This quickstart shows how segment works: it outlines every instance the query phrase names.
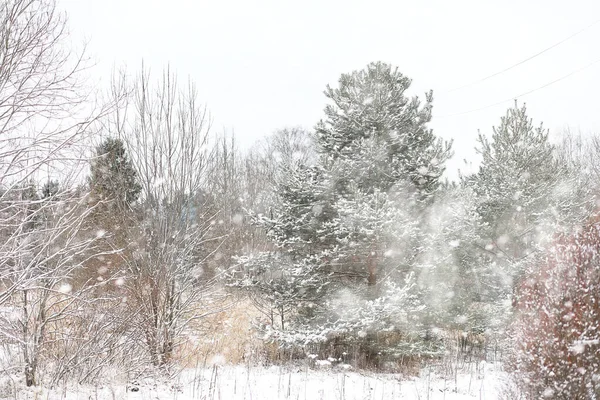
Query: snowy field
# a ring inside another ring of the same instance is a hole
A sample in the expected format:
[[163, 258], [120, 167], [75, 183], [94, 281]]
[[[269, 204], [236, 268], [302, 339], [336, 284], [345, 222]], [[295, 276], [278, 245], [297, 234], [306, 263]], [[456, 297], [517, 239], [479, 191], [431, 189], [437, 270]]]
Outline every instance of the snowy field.
[[[464, 367], [463, 371], [451, 377], [443, 377], [429, 369], [424, 369], [419, 378], [407, 379], [400, 379], [399, 375], [356, 372], [341, 369], [315, 370], [302, 368], [276, 367], [265, 368], [255, 367], [248, 368], [241, 366], [217, 366], [210, 368], [183, 371], [178, 377], [168, 382], [150, 378], [144, 381], [139, 381], [134, 385], [122, 383], [95, 387], [74, 386], [55, 389], [37, 388], [19, 390], [16, 399], [78, 400], [105, 399], [151, 399], [238, 400], [309, 399], [364, 400], [417, 399], [497, 399], [503, 376], [500, 365], [481, 364]], [[5, 399], [15, 399], [13, 394]]]

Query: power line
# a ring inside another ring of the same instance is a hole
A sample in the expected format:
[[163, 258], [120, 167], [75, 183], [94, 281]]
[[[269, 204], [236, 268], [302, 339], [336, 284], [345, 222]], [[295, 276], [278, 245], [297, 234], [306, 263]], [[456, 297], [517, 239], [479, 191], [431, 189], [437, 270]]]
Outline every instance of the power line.
[[576, 36], [587, 30], [600, 23], [600, 18], [594, 22], [564, 39], [563, 39], [523, 60], [516, 63], [510, 66], [492, 74], [480, 79], [455, 88], [448, 91], [445, 93], [451, 93], [482, 82], [497, 76], [504, 73], [529, 61], [564, 43]]
[[519, 98], [525, 96], [552, 85], [580, 72], [600, 62], [600, 58], [582, 67], [567, 74], [556, 79], [541, 86], [505, 100], [500, 101], [483, 107], [471, 110], [447, 115], [439, 116], [436, 118], [445, 118], [463, 115], [483, 110], [505, 103]]

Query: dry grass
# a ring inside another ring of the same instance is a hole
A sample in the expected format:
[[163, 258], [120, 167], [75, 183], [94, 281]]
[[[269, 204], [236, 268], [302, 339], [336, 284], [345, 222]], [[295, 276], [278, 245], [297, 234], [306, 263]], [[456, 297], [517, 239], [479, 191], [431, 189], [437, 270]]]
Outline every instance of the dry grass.
[[241, 299], [229, 305], [224, 311], [209, 316], [190, 326], [185, 340], [176, 350], [174, 361], [182, 367], [193, 367], [218, 363], [237, 364], [257, 359], [262, 352], [263, 342], [258, 338], [252, 322], [259, 314], [249, 300]]

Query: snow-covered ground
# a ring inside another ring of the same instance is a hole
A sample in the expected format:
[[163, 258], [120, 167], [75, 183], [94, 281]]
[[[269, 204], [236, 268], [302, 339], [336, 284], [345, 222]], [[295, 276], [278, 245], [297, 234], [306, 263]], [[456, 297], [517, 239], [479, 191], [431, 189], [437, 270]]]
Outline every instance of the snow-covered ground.
[[341, 400], [445, 399], [449, 400], [468, 399], [497, 399], [504, 375], [499, 364], [481, 364], [464, 367], [456, 376], [444, 378], [429, 368], [424, 369], [419, 378], [401, 379], [399, 375], [358, 372], [341, 369], [313, 370], [302, 367], [271, 367], [215, 366], [211, 368], [184, 371], [173, 381], [161, 381], [149, 378], [129, 385], [118, 383], [96, 387], [84, 386], [75, 386], [52, 389], [40, 388], [21, 388], [16, 399], [72, 400], [121, 399], [160, 400], [164, 399], [195, 400], [266, 400], [283, 399], [306, 400], [332, 399]]

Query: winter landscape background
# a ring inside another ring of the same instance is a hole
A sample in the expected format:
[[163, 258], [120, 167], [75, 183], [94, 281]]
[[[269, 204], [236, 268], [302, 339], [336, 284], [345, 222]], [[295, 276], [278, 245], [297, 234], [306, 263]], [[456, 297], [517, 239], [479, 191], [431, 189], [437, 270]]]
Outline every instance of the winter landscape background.
[[170, 66], [159, 72], [142, 63], [138, 70], [114, 69], [105, 85], [90, 84], [91, 61], [73, 42], [64, 10], [54, 0], [5, 0], [0, 9], [0, 399], [178, 398], [185, 399], [468, 399], [596, 399], [600, 394], [600, 226], [597, 203], [600, 184], [600, 136], [568, 129], [552, 132], [530, 117], [526, 103], [516, 98], [471, 145], [481, 164], [454, 177], [446, 171], [454, 146], [430, 128], [435, 119], [434, 92], [416, 93], [400, 67], [379, 60], [340, 74], [338, 81], [324, 87], [322, 116], [310, 127], [284, 126], [247, 149], [239, 146], [236, 134], [215, 128], [208, 107], [191, 79], [182, 79]]

